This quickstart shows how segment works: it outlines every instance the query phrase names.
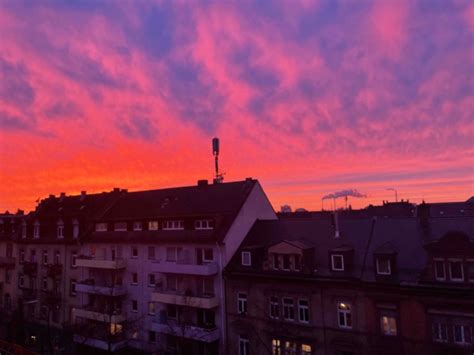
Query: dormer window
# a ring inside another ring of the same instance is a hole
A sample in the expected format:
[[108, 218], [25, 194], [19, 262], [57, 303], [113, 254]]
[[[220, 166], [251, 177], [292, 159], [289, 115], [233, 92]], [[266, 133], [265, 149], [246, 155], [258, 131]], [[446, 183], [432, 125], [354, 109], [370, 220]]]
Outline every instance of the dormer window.
[[331, 257], [331, 267], [333, 271], [344, 271], [344, 256], [341, 254], [332, 254]]
[[118, 222], [114, 223], [114, 231], [127, 231], [127, 223], [125, 222]]
[[195, 220], [194, 227], [195, 225], [195, 230], [212, 230], [213, 228], [213, 221], [211, 220], [205, 219], [207, 220]]
[[434, 271], [435, 279], [441, 281], [442, 281], [446, 280], [446, 276], [445, 263], [443, 259], [435, 259], [433, 263], [434, 267]]
[[142, 231], [142, 222], [137, 221], [133, 223], [133, 230], [136, 231]]
[[464, 281], [463, 268], [463, 264], [461, 260], [456, 260], [452, 259], [448, 261], [449, 266], [449, 270], [450, 276], [451, 281]]
[[283, 270], [288, 271], [292, 270], [291, 269], [291, 266], [290, 255], [288, 254], [284, 254], [283, 257]]
[[389, 257], [385, 256], [378, 256], [376, 259], [376, 270], [378, 275], [391, 275], [391, 260]]
[[76, 239], [79, 237], [79, 223], [77, 219], [74, 219], [73, 222], [73, 238]]
[[251, 266], [251, 253], [248, 251], [243, 251], [241, 254], [241, 264], [244, 266]]
[[183, 230], [184, 228], [184, 221], [182, 220], [167, 220], [163, 222], [163, 230]]
[[62, 220], [59, 220], [57, 224], [57, 238], [59, 239], [63, 239], [64, 237], [64, 224]]
[[158, 229], [159, 227], [158, 222], [159, 221], [149, 221], [148, 224], [148, 230], [153, 231], [159, 230]]
[[34, 224], [34, 229], [33, 238], [38, 239], [40, 238], [40, 223], [37, 221], [35, 221]]
[[107, 223], [101, 222], [103, 223], [96, 223], [96, 227], [95, 230], [98, 232], [106, 232], [108, 228]]

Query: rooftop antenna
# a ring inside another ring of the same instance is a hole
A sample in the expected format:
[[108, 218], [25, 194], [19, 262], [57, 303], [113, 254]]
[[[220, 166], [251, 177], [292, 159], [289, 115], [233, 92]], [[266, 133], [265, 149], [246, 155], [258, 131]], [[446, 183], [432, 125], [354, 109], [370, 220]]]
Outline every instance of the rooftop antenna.
[[219, 173], [218, 161], [219, 151], [220, 149], [219, 138], [216, 137], [212, 139], [212, 143], [213, 153], [215, 160], [215, 174], [214, 183], [222, 183], [223, 181], [223, 173]]
[[398, 193], [396, 189], [394, 188], [388, 188], [385, 190], [394, 191], [395, 195], [395, 202], [398, 202]]

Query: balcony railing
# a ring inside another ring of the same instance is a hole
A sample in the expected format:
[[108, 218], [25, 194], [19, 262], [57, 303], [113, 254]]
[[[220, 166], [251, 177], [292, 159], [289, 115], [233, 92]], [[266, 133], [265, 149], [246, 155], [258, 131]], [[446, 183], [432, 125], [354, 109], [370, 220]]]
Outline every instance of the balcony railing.
[[217, 263], [199, 264], [193, 263], [188, 260], [182, 260], [177, 262], [165, 261], [158, 261], [152, 264], [152, 271], [157, 272], [163, 273], [184, 274], [205, 276], [209, 276], [217, 274], [218, 270]]
[[53, 278], [60, 277], [62, 274], [63, 267], [62, 264], [49, 264], [47, 268], [47, 276]]
[[211, 309], [217, 307], [219, 304], [219, 298], [214, 295], [209, 294], [197, 293], [191, 290], [187, 290], [183, 292], [179, 291], [175, 291], [167, 290], [162, 287], [156, 287], [151, 296], [151, 300], [154, 302], [158, 302], [168, 304], [172, 304], [176, 305], [193, 307], [207, 309]]
[[38, 262], [26, 261], [23, 264], [23, 272], [28, 275], [36, 274], [38, 269]]
[[16, 259], [12, 257], [0, 257], [0, 267], [14, 267], [16, 263]]
[[76, 284], [76, 291], [79, 292], [91, 294], [111, 296], [122, 296], [127, 294], [127, 290], [124, 286], [120, 285], [107, 286], [105, 285], [96, 285], [93, 281], [89, 280], [85, 280]]
[[126, 268], [126, 260], [122, 259], [108, 260], [100, 257], [80, 256], [76, 260], [76, 265], [79, 267], [93, 268], [102, 269], [107, 269], [111, 270], [122, 269]]
[[220, 330], [214, 325], [204, 325], [182, 324], [178, 322], [171, 320], [160, 320], [152, 321], [152, 330], [163, 334], [172, 335], [182, 338], [191, 339], [197, 340], [205, 342], [213, 342], [220, 339], [221, 335]]
[[[77, 343], [88, 346], [107, 351], [111, 351], [113, 353], [123, 348], [127, 345], [127, 341], [122, 337], [114, 337], [110, 339], [104, 339], [106, 338], [99, 339], [95, 338], [94, 335], [90, 336], [90, 337], [86, 335], [74, 334], [73, 340]], [[110, 349], [108, 348], [110, 344]]]
[[98, 307], [84, 307], [82, 308], [74, 308], [73, 313], [74, 317], [79, 317], [83, 318], [97, 321], [101, 322], [114, 323], [120, 323], [125, 321], [126, 317], [122, 313], [117, 311], [115, 312], [107, 312], [103, 309], [99, 309]]

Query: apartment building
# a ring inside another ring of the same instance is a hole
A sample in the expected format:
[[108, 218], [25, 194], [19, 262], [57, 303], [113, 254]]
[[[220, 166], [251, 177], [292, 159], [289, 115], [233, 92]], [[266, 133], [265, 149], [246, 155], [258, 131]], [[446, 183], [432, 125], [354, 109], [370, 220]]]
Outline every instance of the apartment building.
[[421, 204], [412, 216], [405, 213], [374, 216], [365, 216], [359, 212], [336, 217], [327, 214], [301, 215], [286, 214], [284, 218], [272, 221], [257, 221], [225, 270], [228, 343], [228, 354], [233, 355], [268, 354], [316, 355], [414, 354], [471, 354], [474, 349], [474, 216], [472, 203], [461, 203], [455, 208], [447, 203], [451, 213], [445, 213], [442, 204], [433, 205]]

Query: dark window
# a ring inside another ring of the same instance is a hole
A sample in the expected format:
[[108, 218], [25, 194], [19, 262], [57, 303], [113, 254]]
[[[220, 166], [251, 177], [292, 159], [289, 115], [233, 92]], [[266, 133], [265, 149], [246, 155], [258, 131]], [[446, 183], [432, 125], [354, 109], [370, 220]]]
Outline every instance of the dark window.
[[156, 333], [153, 331], [149, 331], [148, 336], [150, 342], [155, 342], [156, 340]]
[[464, 279], [463, 274], [463, 265], [462, 261], [451, 261], [449, 262], [450, 272], [450, 279], [454, 281], [461, 281]]
[[283, 256], [283, 270], [290, 270], [291, 268], [291, 262], [290, 255], [286, 254], [285, 254]]
[[435, 260], [434, 262], [434, 266], [435, 278], [439, 280], [444, 280], [446, 279], [445, 266], [445, 262], [442, 260]]

